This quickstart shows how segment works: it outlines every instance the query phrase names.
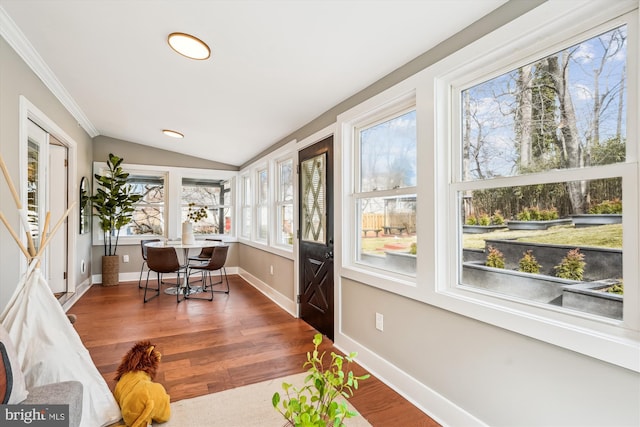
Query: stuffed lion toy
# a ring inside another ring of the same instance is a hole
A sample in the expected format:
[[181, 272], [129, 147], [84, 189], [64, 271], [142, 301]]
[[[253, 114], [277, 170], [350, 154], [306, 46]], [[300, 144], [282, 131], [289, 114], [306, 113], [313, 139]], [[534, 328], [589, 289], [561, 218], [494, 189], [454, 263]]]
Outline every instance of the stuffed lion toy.
[[153, 381], [157, 371], [161, 357], [161, 353], [155, 350], [155, 346], [148, 341], [140, 341], [133, 346], [123, 358], [121, 363], [117, 370], [116, 381], [114, 396], [120, 407], [125, 425], [132, 427], [141, 427], [151, 425], [153, 421], [162, 423], [168, 421], [170, 417], [170, 397], [162, 385]]

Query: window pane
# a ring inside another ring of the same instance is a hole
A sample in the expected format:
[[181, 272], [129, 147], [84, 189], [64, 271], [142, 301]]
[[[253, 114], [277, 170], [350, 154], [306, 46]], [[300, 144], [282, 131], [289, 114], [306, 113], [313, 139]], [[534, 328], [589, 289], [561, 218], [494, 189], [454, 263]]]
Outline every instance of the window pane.
[[163, 177], [130, 174], [126, 182], [131, 186], [133, 194], [138, 194], [142, 195], [141, 200], [136, 204], [134, 212], [132, 216], [132, 221], [121, 230], [121, 236], [160, 236], [164, 235], [164, 224], [165, 202], [164, 181]]
[[360, 184], [360, 191], [365, 192], [398, 188], [411, 187], [416, 185], [416, 114], [414, 110], [389, 120], [364, 129], [360, 130], [360, 167], [361, 171]]
[[256, 210], [257, 216], [257, 228], [258, 239], [266, 240], [268, 236], [268, 210], [267, 206], [258, 206]]
[[263, 204], [267, 203], [268, 199], [268, 175], [267, 170], [263, 170], [258, 172], [258, 197], [257, 204]]
[[626, 127], [626, 97], [627, 27], [623, 26], [465, 90], [461, 93], [462, 129], [462, 180], [466, 181], [505, 176], [514, 176], [548, 170], [586, 167], [625, 161]]
[[293, 160], [290, 159], [279, 163], [279, 201], [284, 202], [293, 202]]
[[326, 243], [326, 202], [325, 198], [326, 194], [326, 152], [313, 158], [303, 161], [301, 165], [302, 184], [302, 239], [306, 241], [321, 243]]
[[[459, 193], [462, 221], [462, 284], [517, 298], [622, 320], [622, 293], [623, 288], [622, 265], [622, 178], [610, 178], [598, 180], [506, 187]], [[570, 193], [584, 187], [591, 206], [584, 214], [573, 214]]]
[[224, 182], [219, 180], [214, 180], [183, 178], [182, 183], [181, 206], [181, 221], [185, 221], [190, 220], [193, 224], [193, 232], [197, 235], [220, 234], [225, 234], [225, 228], [227, 228], [225, 216], [229, 209], [222, 206], [221, 205], [224, 200]]
[[360, 220], [358, 261], [372, 266], [391, 271], [412, 275], [416, 273], [417, 246], [416, 229], [416, 195], [407, 195], [401, 197], [379, 198], [363, 198], [358, 201], [357, 207]]
[[293, 245], [293, 206], [289, 204], [281, 206], [278, 212], [278, 222], [281, 226], [278, 235], [278, 243], [284, 245]]

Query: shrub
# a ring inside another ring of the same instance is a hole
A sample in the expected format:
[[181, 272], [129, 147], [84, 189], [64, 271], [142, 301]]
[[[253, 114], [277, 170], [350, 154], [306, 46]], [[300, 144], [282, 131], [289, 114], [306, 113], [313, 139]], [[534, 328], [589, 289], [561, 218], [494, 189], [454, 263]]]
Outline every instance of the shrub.
[[488, 249], [488, 253], [485, 265], [490, 267], [497, 268], [505, 268], [505, 262], [503, 253], [497, 249], [489, 245]]
[[519, 262], [519, 271], [529, 273], [539, 274], [541, 266], [536, 259], [533, 254], [531, 250], [527, 250], [523, 255]]
[[491, 218], [491, 222], [496, 225], [503, 225], [505, 222], [504, 218], [499, 210], [496, 210]]
[[528, 207], [530, 208], [525, 208], [520, 212], [516, 216], [519, 221], [545, 221], [558, 219], [558, 213], [555, 207], [548, 209], [540, 209], [536, 207]]
[[417, 244], [416, 242], [412, 242], [409, 251], [409, 253], [413, 255], [417, 255]]
[[489, 226], [491, 223], [491, 218], [486, 214], [482, 214], [479, 219], [478, 221], [479, 225], [484, 226]]
[[611, 286], [604, 289], [604, 291], [608, 293], [612, 293], [622, 295], [624, 294], [623, 284], [622, 282]]
[[591, 214], [622, 214], [622, 201], [618, 198], [611, 200], [605, 200], [591, 207], [588, 212]]
[[555, 266], [556, 276], [561, 278], [581, 281], [583, 280], [584, 268], [586, 264], [584, 261], [584, 254], [580, 253], [579, 248], [577, 248], [569, 251], [560, 264]]
[[478, 225], [478, 222], [475, 216], [471, 216], [467, 218], [465, 222], [466, 225]]

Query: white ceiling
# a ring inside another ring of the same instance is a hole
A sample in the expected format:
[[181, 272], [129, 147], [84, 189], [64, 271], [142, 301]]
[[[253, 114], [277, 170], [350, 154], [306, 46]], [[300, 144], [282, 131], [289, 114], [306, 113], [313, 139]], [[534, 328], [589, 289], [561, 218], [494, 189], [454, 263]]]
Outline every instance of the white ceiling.
[[[336, 105], [439, 43], [506, 2], [501, 0], [163, 0], [0, 0], [0, 5], [39, 55], [68, 94], [79, 115], [85, 118], [89, 132], [239, 166]], [[165, 42], [170, 32], [188, 32], [204, 40], [212, 49], [212, 58], [206, 61], [189, 60], [175, 53]], [[186, 137], [180, 141], [161, 134], [163, 127], [183, 132]]]

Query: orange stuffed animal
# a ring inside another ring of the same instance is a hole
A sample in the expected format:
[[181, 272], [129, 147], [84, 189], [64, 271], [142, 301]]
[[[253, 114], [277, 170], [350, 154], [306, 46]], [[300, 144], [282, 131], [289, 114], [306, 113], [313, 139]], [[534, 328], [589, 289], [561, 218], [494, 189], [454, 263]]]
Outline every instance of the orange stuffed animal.
[[117, 382], [114, 392], [114, 396], [120, 407], [125, 425], [132, 427], [139, 427], [151, 425], [152, 421], [159, 422], [166, 422], [170, 417], [170, 397], [162, 385], [153, 381], [159, 365], [161, 355], [149, 341], [140, 341], [134, 345], [123, 358], [115, 378]]

